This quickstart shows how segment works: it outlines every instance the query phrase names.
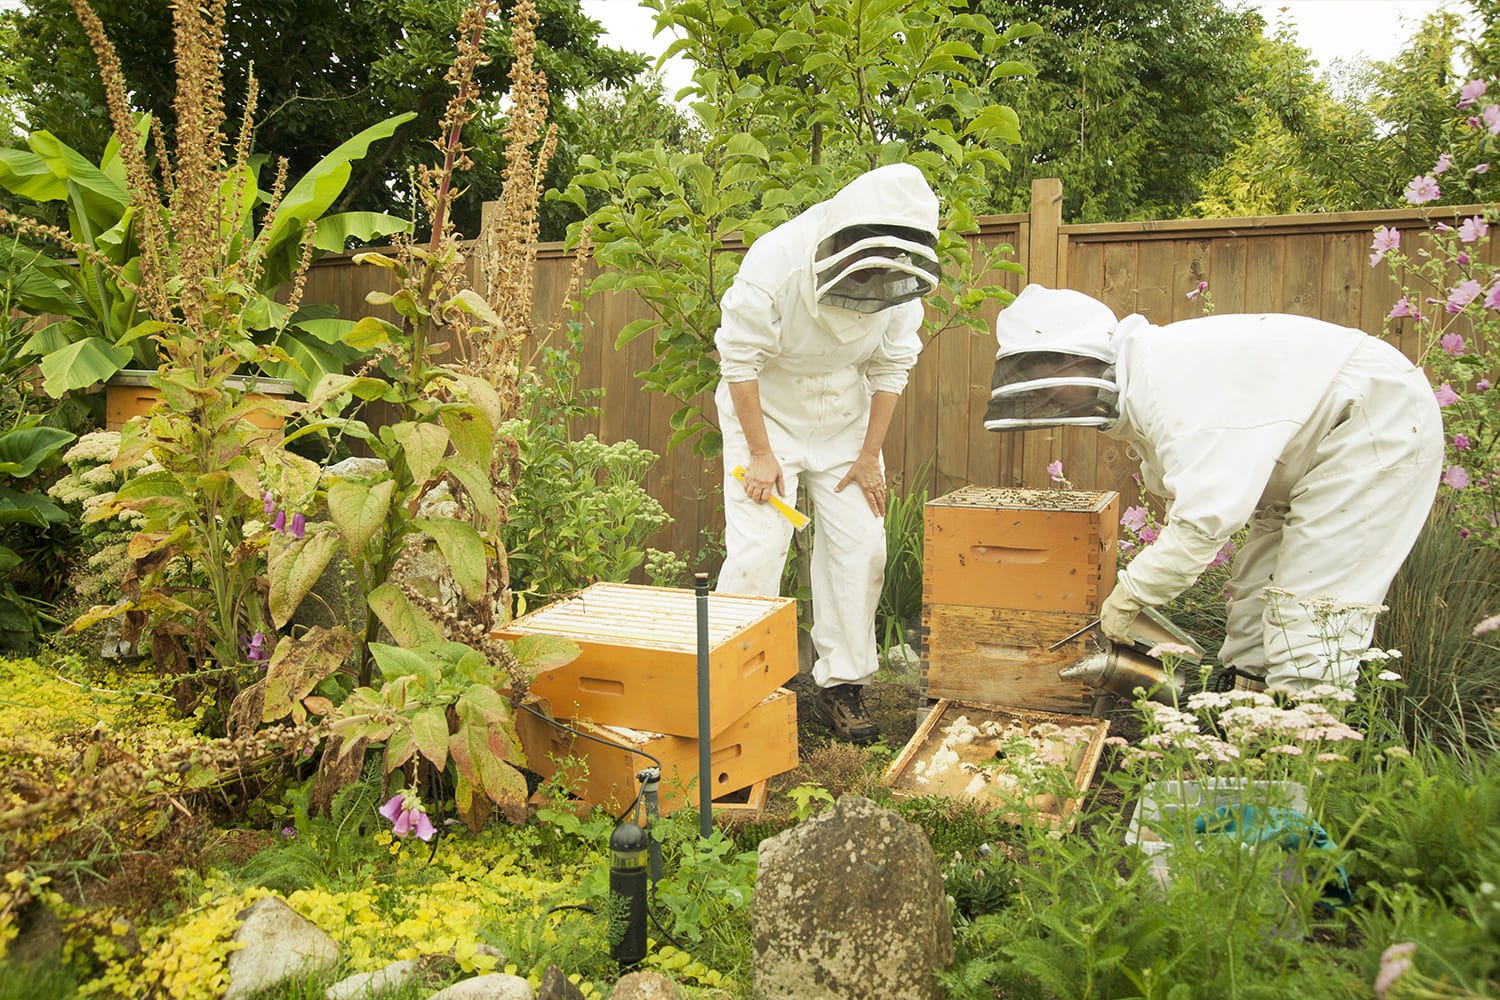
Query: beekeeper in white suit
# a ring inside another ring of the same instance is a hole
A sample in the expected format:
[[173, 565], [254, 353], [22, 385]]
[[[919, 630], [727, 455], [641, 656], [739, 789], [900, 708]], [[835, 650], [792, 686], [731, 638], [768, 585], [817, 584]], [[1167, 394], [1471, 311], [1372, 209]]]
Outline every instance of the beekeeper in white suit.
[[[996, 320], [999, 348], [986, 427], [996, 431], [1060, 425], [1095, 426], [1139, 456], [1145, 488], [1166, 501], [1166, 525], [1121, 573], [1102, 607], [1101, 629], [1112, 641], [1128, 642], [1131, 624], [1143, 608], [1166, 604], [1194, 582], [1234, 533], [1249, 523], [1248, 538], [1235, 556], [1228, 587], [1227, 631], [1219, 659], [1243, 687], [1267, 685], [1299, 689], [1321, 682], [1353, 686], [1359, 655], [1372, 641], [1375, 611], [1426, 520], [1437, 486], [1443, 450], [1441, 416], [1425, 374], [1393, 346], [1357, 330], [1294, 315], [1220, 315], [1155, 326], [1136, 314], [1119, 321], [1107, 306], [1081, 293], [1030, 285]], [[1327, 614], [1333, 605], [1371, 609]]]
[[[895, 405], [920, 352], [921, 299], [938, 283], [938, 201], [917, 167], [898, 163], [874, 169], [754, 242], [722, 301], [722, 320], [716, 336], [721, 376], [715, 397], [724, 443], [727, 554], [716, 588], [722, 592], [777, 596], [793, 527], [768, 498], [794, 498], [801, 482], [817, 514], [811, 566], [817, 710], [840, 738], [856, 742], [870, 742], [879, 736], [863, 705], [863, 687], [878, 667], [873, 625], [884, 574], [886, 489], [881, 450]], [[738, 465], [744, 467], [743, 485], [731, 474]]]

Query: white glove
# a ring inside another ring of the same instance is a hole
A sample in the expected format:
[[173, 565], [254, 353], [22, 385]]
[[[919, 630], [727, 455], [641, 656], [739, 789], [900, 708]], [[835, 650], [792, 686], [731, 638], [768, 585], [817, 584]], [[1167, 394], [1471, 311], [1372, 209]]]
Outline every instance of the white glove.
[[1127, 645], [1133, 642], [1128, 631], [1142, 610], [1144, 606], [1129, 594], [1125, 588], [1117, 585], [1104, 601], [1100, 613], [1100, 628], [1104, 635], [1112, 641]]

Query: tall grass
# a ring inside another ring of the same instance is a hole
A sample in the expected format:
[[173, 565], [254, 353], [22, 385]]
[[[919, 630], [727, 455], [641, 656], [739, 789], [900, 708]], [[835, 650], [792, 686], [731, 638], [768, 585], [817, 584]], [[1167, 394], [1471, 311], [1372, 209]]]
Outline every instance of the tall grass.
[[1496, 714], [1500, 709], [1500, 644], [1493, 633], [1480, 639], [1473, 636], [1474, 625], [1500, 611], [1500, 550], [1476, 544], [1459, 536], [1459, 517], [1450, 507], [1439, 504], [1391, 587], [1385, 603], [1389, 608], [1377, 625], [1377, 646], [1401, 651], [1403, 658], [1399, 668], [1407, 683], [1399, 724], [1409, 740], [1453, 749], [1492, 752], [1500, 746]]
[[923, 594], [924, 531], [924, 511], [928, 496], [927, 484], [931, 467], [928, 463], [902, 491], [893, 490], [889, 493], [885, 520], [886, 540], [886, 560], [884, 584], [877, 608], [877, 641], [882, 652], [903, 643], [911, 645], [912, 633], [920, 622]]

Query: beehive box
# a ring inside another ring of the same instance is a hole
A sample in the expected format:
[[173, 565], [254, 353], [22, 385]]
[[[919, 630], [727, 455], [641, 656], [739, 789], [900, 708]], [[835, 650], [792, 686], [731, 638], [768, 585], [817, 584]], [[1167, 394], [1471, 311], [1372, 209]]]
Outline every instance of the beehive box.
[[1103, 600], [1115, 583], [1118, 522], [1117, 493], [997, 488], [967, 486], [928, 502], [924, 512], [924, 601], [929, 604], [1098, 615]]
[[[567, 725], [614, 745], [606, 745], [569, 733], [526, 712], [517, 715], [517, 728], [529, 768], [548, 779], [564, 768], [563, 783], [578, 800], [619, 812], [633, 800], [638, 788], [637, 774], [651, 763], [639, 750], [661, 761], [659, 804], [663, 815], [698, 803], [699, 741], [689, 738], [572, 721]], [[767, 779], [795, 768], [798, 764], [796, 702], [793, 692], [780, 688], [711, 739], [709, 787], [716, 800], [748, 788], [752, 790], [746, 801], [755, 803], [754, 787]], [[758, 802], [764, 803], [763, 789]]]
[[1095, 651], [1088, 634], [1076, 636], [1054, 649], [1048, 648], [1095, 621], [1092, 615], [929, 604], [923, 607], [920, 635], [921, 655], [920, 689], [925, 697], [955, 699], [986, 704], [1002, 704], [1040, 711], [1085, 714], [1091, 710], [1094, 692], [1087, 683], [1059, 679], [1058, 671]]
[[1059, 680], [1057, 671], [1092, 651], [1083, 635], [1048, 649], [1096, 620], [1103, 599], [1115, 584], [1118, 497], [1117, 493], [993, 488], [969, 486], [929, 502], [924, 511], [924, 595], [921, 626], [922, 691], [928, 698], [945, 698], [1055, 712], [1086, 713], [1092, 704], [1093, 690], [1081, 682]]
[[[698, 731], [697, 670], [698, 652], [696, 595], [693, 590], [601, 583], [515, 620], [495, 633], [506, 640], [526, 635], [554, 635], [574, 641], [582, 652], [572, 663], [541, 673], [531, 681], [530, 691], [549, 700], [558, 718], [579, 718], [598, 724], [697, 739]], [[712, 593], [708, 598], [710, 732], [717, 736], [797, 674], [798, 669], [795, 604], [791, 598], [772, 598]]]
[[898, 797], [932, 795], [972, 802], [992, 809], [1011, 822], [1037, 822], [1061, 828], [1070, 827], [1081, 796], [1093, 780], [1110, 724], [1105, 720], [945, 699], [937, 702], [885, 774], [884, 783]]

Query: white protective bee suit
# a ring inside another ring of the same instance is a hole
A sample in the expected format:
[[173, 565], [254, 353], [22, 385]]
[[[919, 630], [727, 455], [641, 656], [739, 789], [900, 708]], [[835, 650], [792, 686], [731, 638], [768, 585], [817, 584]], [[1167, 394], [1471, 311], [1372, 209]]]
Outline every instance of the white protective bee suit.
[[[754, 241], [722, 302], [722, 320], [716, 338], [722, 376], [715, 397], [724, 444], [727, 555], [716, 588], [726, 593], [778, 595], [793, 527], [765, 498], [764, 475], [756, 499], [730, 474], [738, 466], [751, 467], [751, 440], [768, 440], [788, 500], [795, 497], [799, 482], [806, 487], [816, 516], [811, 572], [814, 623], [811, 636], [817, 656], [812, 677], [819, 687], [865, 682], [877, 668], [874, 621], [885, 565], [884, 484], [876, 441], [866, 440], [876, 393], [900, 394], [920, 351], [921, 297], [936, 288], [938, 202], [918, 168], [896, 163], [859, 175], [839, 192]], [[732, 385], [758, 391], [758, 412], [737, 412]], [[863, 458], [862, 474], [873, 482], [841, 484], [873, 445], [875, 458]], [[884, 438], [883, 425], [872, 428], [872, 436]], [[894, 397], [884, 398], [886, 418]]]
[[[1081, 293], [1030, 286], [997, 319], [997, 382], [1007, 381], [1001, 370], [1029, 352], [1051, 352], [1102, 360], [1095, 372], [1106, 385], [1093, 416], [1080, 416], [1076, 407], [1058, 420], [1034, 407], [1009, 405], [1006, 398], [1031, 399], [1023, 384], [997, 385], [985, 426], [998, 430], [1061, 423], [1092, 423], [1139, 455], [1144, 486], [1166, 501], [1166, 527], [1121, 573], [1101, 615], [1105, 634], [1122, 641], [1129, 621], [1144, 607], [1165, 604], [1191, 585], [1241, 526], [1249, 525], [1248, 537], [1234, 558], [1228, 588], [1228, 621], [1220, 663], [1276, 686], [1303, 688], [1322, 682], [1351, 686], [1374, 631], [1374, 611], [1327, 614], [1327, 605], [1378, 605], [1418, 536], [1435, 496], [1443, 451], [1441, 416], [1425, 373], [1389, 344], [1353, 329], [1294, 315], [1220, 315], [1155, 326], [1136, 314], [1119, 322], [1106, 306]], [[1269, 586], [1293, 595], [1266, 594]]]

